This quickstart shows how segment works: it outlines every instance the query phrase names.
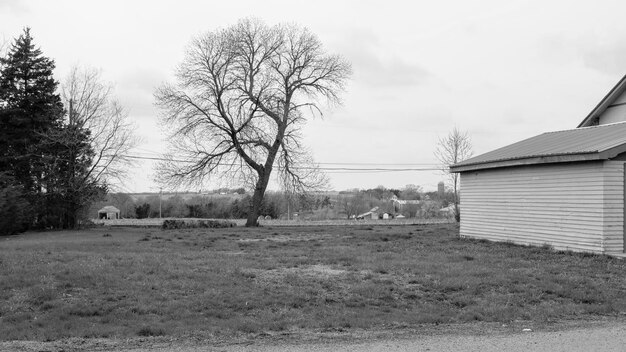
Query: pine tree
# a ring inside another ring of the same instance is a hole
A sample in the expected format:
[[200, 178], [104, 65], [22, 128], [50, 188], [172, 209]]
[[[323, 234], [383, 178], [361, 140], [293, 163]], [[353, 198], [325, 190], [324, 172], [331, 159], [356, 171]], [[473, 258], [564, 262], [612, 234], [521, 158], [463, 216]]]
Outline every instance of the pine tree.
[[76, 228], [78, 224], [79, 213], [95, 200], [101, 198], [106, 192], [106, 186], [98, 184], [91, 175], [94, 153], [90, 140], [90, 131], [82, 127], [81, 121], [75, 121], [70, 106], [70, 112], [67, 120], [58, 128], [52, 129], [46, 133], [42, 142], [46, 150], [50, 152], [43, 182], [46, 190], [44, 223], [46, 227], [63, 228]]
[[12, 235], [16, 233], [25, 231], [28, 227], [31, 215], [30, 211], [30, 207], [24, 196], [21, 186], [15, 182], [14, 178], [4, 172], [0, 172], [0, 236], [7, 235]]
[[42, 142], [44, 135], [53, 129], [60, 128], [64, 109], [60, 97], [56, 92], [58, 83], [53, 79], [54, 61], [44, 56], [39, 48], [35, 47], [28, 27], [10, 47], [6, 57], [0, 59], [0, 172], [5, 172], [14, 178], [16, 183], [24, 190], [27, 199], [34, 208], [36, 214], [41, 214], [45, 205], [44, 188], [43, 181], [50, 156], [50, 152]]

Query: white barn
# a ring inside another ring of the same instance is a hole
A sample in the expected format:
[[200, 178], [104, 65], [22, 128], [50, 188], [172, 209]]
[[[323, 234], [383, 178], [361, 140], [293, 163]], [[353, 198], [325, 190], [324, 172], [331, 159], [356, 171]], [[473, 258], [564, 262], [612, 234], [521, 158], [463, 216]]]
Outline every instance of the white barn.
[[112, 219], [120, 219], [120, 210], [117, 208], [113, 206], [104, 206], [103, 208], [98, 211], [98, 218], [101, 219], [105, 219], [109, 220]]
[[617, 255], [625, 252], [625, 224], [626, 140], [626, 83], [624, 77], [582, 122], [577, 129], [545, 133], [481, 155], [451, 166], [451, 171], [460, 173], [461, 187], [461, 213], [460, 236], [535, 245], [547, 244], [555, 248]]

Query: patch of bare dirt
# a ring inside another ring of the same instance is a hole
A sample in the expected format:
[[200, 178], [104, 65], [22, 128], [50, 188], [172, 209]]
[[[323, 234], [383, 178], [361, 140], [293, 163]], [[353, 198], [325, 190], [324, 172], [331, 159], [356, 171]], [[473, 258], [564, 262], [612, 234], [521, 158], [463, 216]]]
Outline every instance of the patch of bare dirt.
[[331, 239], [343, 239], [352, 238], [352, 236], [339, 236], [330, 234], [310, 233], [297, 233], [299, 234], [276, 235], [260, 238], [249, 238], [239, 239], [238, 241], [243, 243], [250, 242], [277, 242], [281, 243], [283, 242], [306, 241], [324, 240]]

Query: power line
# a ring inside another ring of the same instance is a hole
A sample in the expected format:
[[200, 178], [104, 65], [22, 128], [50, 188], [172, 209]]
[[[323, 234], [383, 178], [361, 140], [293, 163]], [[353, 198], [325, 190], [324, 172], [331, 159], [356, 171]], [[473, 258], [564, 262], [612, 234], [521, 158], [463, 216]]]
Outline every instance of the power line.
[[[322, 165], [343, 165], [366, 166], [438, 166], [441, 164], [435, 163], [383, 163], [361, 162], [318, 162], [315, 164]], [[152, 153], [142, 153], [145, 154], [152, 155], [154, 156], [132, 155], [134, 156], [126, 155], [124, 157], [139, 159], [165, 161], [188, 162], [192, 162], [190, 161], [181, 160], [175, 159], [168, 159], [157, 156], [160, 154]]]
[[365, 163], [349, 162], [321, 162], [317, 164], [324, 165], [361, 165], [384, 166], [427, 166], [438, 165], [440, 164], [434, 163], [371, 163], [363, 162]]
[[[432, 171], [441, 170], [441, 168], [355, 168], [339, 167], [335, 168], [331, 167], [320, 167], [319, 169], [323, 170], [332, 171], [390, 171]], [[306, 170], [317, 169], [310, 167], [301, 167], [296, 169], [302, 169]]]
[[[396, 172], [419, 171], [438, 171], [442, 169], [439, 167], [427, 167], [405, 168], [362, 168], [340, 167], [321, 167], [317, 168], [311, 167], [297, 167], [293, 169], [304, 170], [311, 170], [318, 169], [324, 171], [338, 171], [335, 173], [341, 173], [343, 170], [345, 173], [354, 172], [370, 173], [375, 172]], [[149, 157], [133, 155], [121, 155], [124, 157], [133, 159], [163, 161], [170, 161], [188, 163], [192, 161], [175, 159], [168, 159], [160, 157]], [[389, 166], [398, 165], [438, 165], [436, 164], [387, 164], [365, 163], [317, 163], [321, 165], [391, 165]]]

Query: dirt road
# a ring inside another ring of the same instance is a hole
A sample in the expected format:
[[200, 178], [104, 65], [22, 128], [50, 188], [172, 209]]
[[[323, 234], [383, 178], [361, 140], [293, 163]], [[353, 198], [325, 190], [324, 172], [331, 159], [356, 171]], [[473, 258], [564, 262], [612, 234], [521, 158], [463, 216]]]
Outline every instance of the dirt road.
[[399, 352], [412, 351], [427, 351], [431, 352], [448, 351], [506, 351], [510, 352], [545, 351], [626, 351], [626, 323], [611, 323], [594, 326], [557, 331], [528, 331], [469, 334], [465, 333], [458, 334], [452, 333], [418, 336], [388, 337], [379, 339], [366, 336], [362, 338], [339, 339], [327, 338], [310, 342], [303, 342], [299, 340], [291, 340], [283, 341], [271, 339], [264, 339], [257, 341], [248, 341], [235, 344], [222, 343], [218, 344], [180, 341], [130, 340], [115, 341], [107, 340], [73, 340], [44, 343], [38, 342], [0, 342], [0, 351], [38, 351], [61, 352], [79, 351], [176, 352], [221, 352], [264, 351], [291, 352], [309, 351], [318, 352], [377, 351]]
[[[510, 352], [547, 351], [555, 352], [560, 351], [626, 351], [626, 325], [618, 326], [579, 329], [556, 332], [526, 332], [502, 335], [464, 336], [429, 336], [416, 338], [361, 342], [312, 344], [261, 346], [231, 346], [221, 349], [213, 349], [213, 351], [294, 351], [336, 352], [353, 351], [385, 351], [394, 352], [417, 351], [441, 352], [448, 351], [468, 351], [495, 352], [506, 351]], [[198, 349], [193, 351], [211, 351], [211, 349]]]

